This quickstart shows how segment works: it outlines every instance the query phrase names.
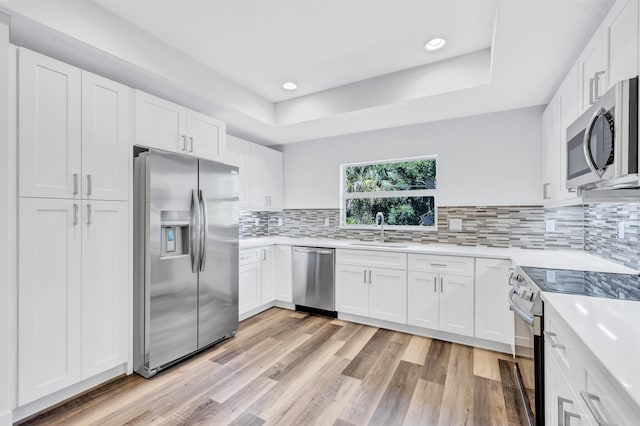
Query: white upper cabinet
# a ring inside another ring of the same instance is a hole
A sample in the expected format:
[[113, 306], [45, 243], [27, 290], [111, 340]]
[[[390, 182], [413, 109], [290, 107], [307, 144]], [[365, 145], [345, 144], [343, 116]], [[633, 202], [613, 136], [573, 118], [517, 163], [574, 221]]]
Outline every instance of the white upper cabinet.
[[602, 35], [599, 29], [592, 38], [580, 56], [578, 61], [580, 85], [580, 113], [587, 109], [594, 103], [598, 96], [603, 95], [606, 82], [606, 72], [604, 66], [602, 46]]
[[128, 308], [127, 300], [129, 251], [128, 250], [128, 203], [113, 201], [82, 201], [82, 336], [82, 377], [87, 378], [127, 362], [128, 344]]
[[19, 52], [18, 92], [19, 195], [26, 197], [79, 198], [81, 189], [81, 70], [69, 65], [20, 47]]
[[226, 125], [220, 121], [161, 98], [136, 90], [135, 95], [135, 144], [204, 158], [216, 161], [223, 161], [226, 142]]
[[632, 78], [638, 75], [638, 53], [639, 19], [638, 0], [618, 0], [614, 5], [603, 22], [602, 26], [603, 52], [605, 70], [607, 71], [607, 89], [622, 80]]
[[224, 156], [223, 162], [233, 165], [239, 168], [239, 208], [249, 208], [250, 204], [249, 189], [250, 183], [249, 174], [250, 176], [249, 161], [249, 152], [251, 143], [242, 139], [236, 138], [228, 135], [226, 143], [226, 150]]
[[250, 208], [256, 210], [273, 211], [282, 210], [283, 206], [283, 158], [282, 153], [266, 147], [251, 143], [249, 155], [250, 203]]
[[187, 152], [187, 111], [185, 107], [176, 104], [141, 91], [135, 90], [135, 144], [155, 148], [176, 152]]
[[80, 202], [72, 200], [21, 198], [19, 202], [19, 242], [18, 331], [18, 404], [21, 406], [78, 382], [81, 378], [81, 359], [82, 355], [81, 336], [82, 317], [81, 260], [81, 215]]
[[131, 91], [128, 87], [82, 70], [82, 197], [88, 199], [117, 200], [128, 201], [128, 165], [131, 154], [130, 107], [130, 101]]
[[188, 109], [187, 114], [187, 150], [194, 155], [200, 157], [215, 160], [222, 160], [225, 149], [225, 145], [226, 129], [225, 124], [220, 121]]

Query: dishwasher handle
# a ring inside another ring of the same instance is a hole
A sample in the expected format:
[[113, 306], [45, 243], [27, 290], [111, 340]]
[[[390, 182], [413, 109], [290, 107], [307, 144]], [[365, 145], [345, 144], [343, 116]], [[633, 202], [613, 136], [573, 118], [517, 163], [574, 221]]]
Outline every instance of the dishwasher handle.
[[329, 255], [333, 254], [333, 251], [328, 249], [308, 248], [303, 248], [297, 247], [293, 249], [295, 252], [306, 253], [313, 253], [325, 255]]

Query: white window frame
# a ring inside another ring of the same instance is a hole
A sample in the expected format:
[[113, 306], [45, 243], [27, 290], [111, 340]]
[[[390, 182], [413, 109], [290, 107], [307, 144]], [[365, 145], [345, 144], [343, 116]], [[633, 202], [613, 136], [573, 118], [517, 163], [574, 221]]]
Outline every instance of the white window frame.
[[[430, 232], [437, 231], [438, 215], [438, 155], [425, 156], [391, 159], [376, 161], [371, 161], [341, 164], [340, 169], [340, 228], [345, 229], [365, 229], [370, 230], [379, 229], [379, 226], [365, 224], [355, 225], [346, 223], [346, 209], [345, 205], [347, 199], [382, 198], [397, 198], [420, 197], [430, 196], [434, 198], [434, 223], [432, 226], [400, 225], [389, 225], [385, 224], [384, 228], [388, 230], [411, 231], [421, 231]], [[346, 188], [345, 171], [347, 167], [383, 164], [392, 163], [417, 161], [422, 160], [436, 160], [436, 189], [411, 190], [366, 192], [347, 193]]]

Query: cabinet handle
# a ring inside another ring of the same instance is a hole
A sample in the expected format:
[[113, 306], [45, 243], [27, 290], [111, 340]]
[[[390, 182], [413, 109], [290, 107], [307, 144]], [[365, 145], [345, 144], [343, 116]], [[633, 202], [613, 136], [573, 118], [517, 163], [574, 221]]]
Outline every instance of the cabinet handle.
[[447, 264], [433, 263], [431, 263], [431, 266], [439, 267], [443, 267], [446, 268], [447, 266]]
[[433, 291], [436, 292], [437, 292], [437, 277], [434, 277], [434, 284]]
[[188, 138], [190, 143], [189, 144], [189, 152], [193, 152], [194, 140], [195, 139], [191, 136]]
[[604, 75], [607, 73], [604, 71], [600, 71], [595, 73], [594, 78], [594, 94], [593, 99], [594, 97], [594, 102], [599, 100], [602, 98], [599, 94], [599, 84], [600, 76]]
[[551, 184], [549, 183], [544, 183], [543, 186], [543, 199], [545, 200], [550, 199], [549, 192], [548, 194], [548, 189]]
[[565, 419], [564, 414], [565, 416], [564, 404], [573, 404], [573, 401], [559, 396], [557, 398], [558, 421], [558, 426], [565, 426]]
[[268, 200], [268, 206], [271, 206], [272, 204], [271, 196], [267, 196]]
[[578, 420], [580, 420], [581, 416], [575, 413], [569, 411], [565, 411], [564, 414], [563, 418], [564, 422], [564, 426], [570, 426], [571, 422], [571, 418], [575, 418]]
[[92, 209], [91, 204], [87, 204], [87, 225], [91, 225], [92, 223]]
[[265, 196], [265, 206], [266, 206], [270, 205], [268, 203], [268, 196]]
[[552, 348], [556, 349], [565, 350], [566, 350], [566, 346], [558, 343], [555, 339], [556, 336], [557, 338], [557, 334], [553, 332], [548, 331], [544, 331], [543, 333], [544, 335], [548, 340]]
[[263, 249], [262, 252], [262, 260], [265, 261], [267, 260], [267, 255], [266, 250]]
[[181, 135], [181, 143], [179, 146], [180, 150], [182, 151], [186, 151], [187, 143], [187, 136], [185, 135]]
[[78, 175], [79, 174], [75, 173], [73, 175], [73, 196], [78, 195], [78, 190], [79, 192], [78, 185]]
[[91, 174], [87, 174], [87, 194], [88, 196], [92, 195], [92, 176]]
[[589, 81], [589, 104], [591, 105], [595, 102], [594, 93], [595, 78], [591, 78]]
[[442, 294], [443, 292], [443, 279], [444, 278], [440, 277], [440, 290]]
[[78, 204], [73, 203], [75, 204], [73, 205], [74, 209], [73, 224], [73, 226], [77, 226], [78, 224], [78, 208], [79, 208]]
[[614, 424], [607, 422], [602, 414], [594, 402], [595, 401], [600, 402], [600, 398], [596, 395], [589, 393], [585, 391], [581, 391], [580, 394], [587, 406], [587, 407], [597, 422], [598, 426], [614, 426]]
[[369, 270], [369, 284], [373, 283], [372, 282], [372, 272], [373, 271]]
[[363, 270], [363, 281], [366, 285], [367, 282], [366, 277], [367, 270], [365, 270], [367, 269]]

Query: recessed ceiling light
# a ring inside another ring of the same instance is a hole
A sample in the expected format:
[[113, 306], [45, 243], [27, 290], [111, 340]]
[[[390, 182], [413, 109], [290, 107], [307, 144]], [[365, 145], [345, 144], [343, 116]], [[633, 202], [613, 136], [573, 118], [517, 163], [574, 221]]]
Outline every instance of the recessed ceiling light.
[[291, 91], [296, 90], [298, 87], [296, 83], [290, 81], [282, 84], [283, 89]]
[[434, 51], [439, 50], [445, 46], [446, 44], [446, 40], [442, 38], [435, 38], [426, 43], [425, 48], [428, 51]]

